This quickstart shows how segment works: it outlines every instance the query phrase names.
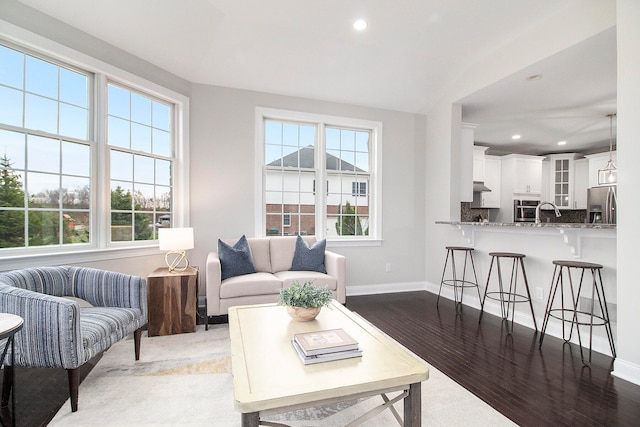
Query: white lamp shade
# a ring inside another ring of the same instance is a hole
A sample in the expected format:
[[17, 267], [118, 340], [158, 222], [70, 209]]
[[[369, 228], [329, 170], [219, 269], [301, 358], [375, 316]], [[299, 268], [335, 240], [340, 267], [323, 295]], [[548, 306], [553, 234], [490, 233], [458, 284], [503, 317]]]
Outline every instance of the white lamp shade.
[[193, 228], [159, 228], [159, 249], [162, 250], [172, 251], [194, 249], [194, 237]]

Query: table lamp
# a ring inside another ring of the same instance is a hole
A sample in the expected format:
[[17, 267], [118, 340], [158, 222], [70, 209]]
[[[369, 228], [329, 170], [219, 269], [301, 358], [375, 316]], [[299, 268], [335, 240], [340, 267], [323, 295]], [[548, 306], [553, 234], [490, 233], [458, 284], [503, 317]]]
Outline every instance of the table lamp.
[[165, 256], [165, 261], [171, 273], [184, 271], [190, 266], [185, 251], [194, 248], [194, 241], [193, 228], [159, 228], [159, 249], [169, 251]]

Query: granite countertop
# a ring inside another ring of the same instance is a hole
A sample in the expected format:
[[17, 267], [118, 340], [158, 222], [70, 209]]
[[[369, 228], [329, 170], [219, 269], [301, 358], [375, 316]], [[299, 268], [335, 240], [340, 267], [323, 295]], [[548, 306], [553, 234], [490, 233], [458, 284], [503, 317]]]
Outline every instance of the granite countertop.
[[435, 224], [458, 225], [486, 227], [511, 227], [534, 228], [558, 228], [581, 229], [616, 229], [616, 224], [604, 224], [598, 223], [594, 224], [588, 223], [560, 223], [546, 222], [536, 223], [532, 222], [512, 223], [486, 222], [447, 221], [436, 221]]

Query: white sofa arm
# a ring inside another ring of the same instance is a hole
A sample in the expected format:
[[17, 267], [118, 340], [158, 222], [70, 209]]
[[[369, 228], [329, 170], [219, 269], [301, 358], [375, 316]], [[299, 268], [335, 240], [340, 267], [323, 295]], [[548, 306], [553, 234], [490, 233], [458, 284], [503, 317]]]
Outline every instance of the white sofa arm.
[[220, 308], [220, 297], [221, 275], [221, 264], [217, 252], [209, 252], [206, 263], [206, 287], [207, 309], [207, 316], [214, 316], [221, 315]]
[[333, 252], [325, 251], [325, 268], [328, 275], [335, 277], [337, 281], [336, 294], [337, 301], [343, 304], [346, 302], [346, 260], [345, 256]]

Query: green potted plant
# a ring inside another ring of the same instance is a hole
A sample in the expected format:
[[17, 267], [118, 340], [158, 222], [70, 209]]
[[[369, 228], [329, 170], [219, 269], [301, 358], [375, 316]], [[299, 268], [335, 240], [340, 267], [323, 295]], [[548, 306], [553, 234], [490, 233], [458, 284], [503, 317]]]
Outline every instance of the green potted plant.
[[283, 305], [287, 307], [287, 311], [292, 318], [299, 321], [309, 321], [314, 319], [319, 313], [321, 308], [329, 304], [333, 297], [331, 291], [323, 287], [316, 286], [312, 281], [308, 281], [301, 284], [294, 281], [290, 287], [280, 289], [279, 305]]

